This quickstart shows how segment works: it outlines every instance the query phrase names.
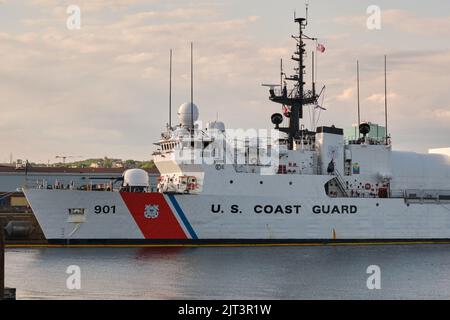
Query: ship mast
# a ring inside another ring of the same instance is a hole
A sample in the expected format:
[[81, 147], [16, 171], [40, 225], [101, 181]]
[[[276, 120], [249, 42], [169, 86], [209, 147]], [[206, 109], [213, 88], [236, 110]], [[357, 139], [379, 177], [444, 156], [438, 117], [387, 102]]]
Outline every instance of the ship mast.
[[289, 126], [287, 127], [277, 127], [277, 129], [288, 134], [288, 145], [289, 149], [293, 149], [294, 140], [301, 136], [300, 129], [300, 121], [303, 117], [303, 107], [309, 105], [316, 103], [318, 98], [315, 91], [315, 85], [312, 86], [312, 90], [305, 92], [305, 84], [304, 80], [305, 72], [305, 65], [304, 61], [306, 51], [305, 48], [305, 40], [316, 40], [305, 35], [304, 31], [308, 23], [306, 18], [295, 18], [295, 22], [299, 24], [299, 36], [291, 36], [297, 41], [296, 50], [291, 59], [297, 62], [298, 66], [294, 68], [295, 74], [289, 77], [286, 77], [285, 80], [294, 82], [294, 88], [288, 92], [287, 86], [282, 87], [281, 91], [278, 95], [272, 87], [270, 90], [270, 100], [277, 103], [290, 107]]

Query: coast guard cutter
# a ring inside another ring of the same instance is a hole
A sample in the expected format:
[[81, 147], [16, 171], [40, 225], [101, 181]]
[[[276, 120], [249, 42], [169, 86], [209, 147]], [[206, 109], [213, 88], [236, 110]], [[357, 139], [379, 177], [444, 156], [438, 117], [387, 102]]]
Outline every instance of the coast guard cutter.
[[280, 105], [284, 111], [271, 115], [274, 131], [264, 139], [258, 134], [245, 136], [234, 134], [220, 121], [212, 121], [202, 127], [199, 122], [199, 109], [192, 101], [181, 106], [178, 111], [178, 122], [176, 126], [168, 125], [156, 144], [158, 149], [154, 153], [154, 162], [159, 170], [158, 192], [150, 192], [147, 172], [138, 169], [126, 170], [122, 179], [103, 191], [80, 190], [75, 185], [68, 189], [46, 189], [38, 187], [26, 187], [24, 192], [43, 231], [49, 242], [67, 244], [162, 244], [277, 243], [379, 241], [397, 241], [450, 240], [450, 158], [443, 155], [430, 155], [393, 151], [390, 137], [386, 131], [381, 138], [370, 137], [370, 124], [359, 122], [355, 139], [345, 139], [343, 129], [333, 126], [314, 126], [308, 130], [301, 122], [305, 108], [317, 108], [320, 94], [316, 92], [315, 83], [307, 90], [305, 82], [305, 42], [312, 39], [304, 34], [307, 23], [306, 19], [296, 18], [300, 33], [295, 37], [296, 49], [292, 59], [296, 62], [295, 75], [282, 77], [280, 85], [269, 87], [270, 100]]

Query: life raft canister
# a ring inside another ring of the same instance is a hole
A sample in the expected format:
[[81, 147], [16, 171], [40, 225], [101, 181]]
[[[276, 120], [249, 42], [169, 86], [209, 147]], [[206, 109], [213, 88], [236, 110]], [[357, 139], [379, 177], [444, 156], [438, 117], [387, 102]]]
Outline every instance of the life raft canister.
[[188, 177], [188, 181], [187, 188], [189, 190], [194, 190], [198, 188], [197, 179], [196, 177]]

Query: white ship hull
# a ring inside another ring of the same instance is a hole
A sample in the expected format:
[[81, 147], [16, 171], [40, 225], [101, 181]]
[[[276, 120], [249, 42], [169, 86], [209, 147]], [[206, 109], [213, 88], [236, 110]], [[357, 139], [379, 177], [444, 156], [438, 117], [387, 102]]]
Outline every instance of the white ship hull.
[[[25, 194], [46, 237], [50, 241], [69, 243], [101, 243], [105, 242], [142, 243], [154, 242], [185, 243], [193, 242], [212, 243], [229, 242], [256, 243], [285, 242], [360, 241], [364, 240], [385, 241], [445, 240], [450, 238], [450, 202], [405, 201], [404, 199], [336, 198], [321, 197], [299, 198], [295, 201], [282, 197], [191, 195], [172, 195], [157, 193], [136, 193], [98, 192], [26, 189]], [[68, 213], [74, 209], [82, 209], [83, 213], [74, 217]]]
[[[314, 81], [311, 90], [306, 90], [304, 79], [306, 45], [303, 33], [307, 25], [307, 19], [295, 18], [299, 25], [296, 49], [291, 59], [299, 63], [293, 76], [284, 77], [285, 82], [280, 91], [269, 84], [269, 100], [283, 107], [283, 114], [275, 113], [270, 117], [275, 129], [269, 133], [264, 130], [227, 130], [225, 124], [217, 119], [203, 126], [199, 120], [199, 109], [192, 101], [181, 105], [177, 112], [178, 121], [176, 126], [168, 125], [153, 154], [153, 161], [160, 174], [157, 187], [159, 193], [146, 193], [149, 189], [148, 174], [140, 169], [125, 170], [119, 190], [128, 192], [102, 192], [77, 190], [113, 190], [114, 181], [107, 187], [95, 188], [92, 181], [76, 190], [74, 185], [62, 191], [57, 183], [52, 191], [44, 184], [35, 189], [25, 189], [25, 194], [47, 239], [67, 243], [90, 242], [131, 242], [208, 243], [233, 242], [244, 243], [358, 241], [387, 241], [444, 240], [450, 239], [450, 158], [438, 155], [425, 155], [392, 151], [391, 138], [385, 127], [359, 121], [353, 138], [344, 138], [344, 130], [335, 126], [318, 126], [315, 121], [308, 130], [300, 121], [306, 108], [311, 107], [313, 114], [319, 107], [319, 100], [325, 87], [317, 95]], [[295, 82], [292, 86], [287, 86], [286, 81]]]

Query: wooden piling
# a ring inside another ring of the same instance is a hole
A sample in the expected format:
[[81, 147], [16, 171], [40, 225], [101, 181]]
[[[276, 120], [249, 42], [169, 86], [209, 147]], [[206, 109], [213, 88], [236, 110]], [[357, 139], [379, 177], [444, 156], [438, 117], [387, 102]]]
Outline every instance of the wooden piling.
[[4, 228], [4, 224], [3, 219], [0, 219], [0, 300], [3, 300], [5, 296], [5, 283], [4, 279], [5, 275], [5, 245]]

